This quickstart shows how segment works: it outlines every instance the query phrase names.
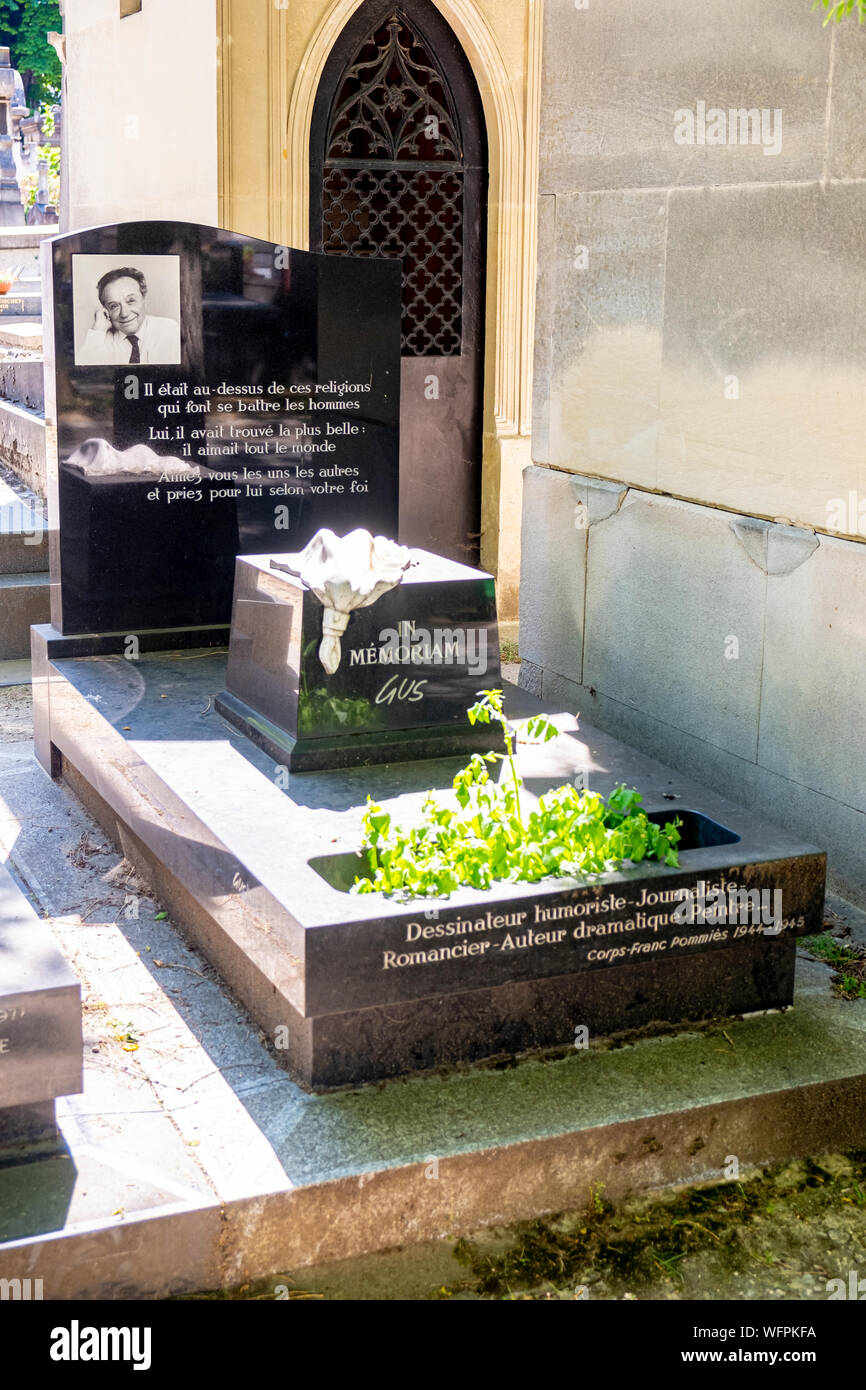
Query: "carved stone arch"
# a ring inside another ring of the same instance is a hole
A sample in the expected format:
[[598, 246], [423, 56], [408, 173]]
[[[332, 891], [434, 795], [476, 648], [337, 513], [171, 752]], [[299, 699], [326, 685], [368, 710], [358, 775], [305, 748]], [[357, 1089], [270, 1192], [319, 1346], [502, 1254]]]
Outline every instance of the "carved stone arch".
[[479, 561], [483, 448], [484, 349], [487, 212], [487, 140], [485, 119], [477, 84], [460, 42], [432, 0], [364, 0], [335, 42], [323, 69], [312, 117], [310, 141], [310, 249], [339, 256], [399, 258], [402, 268], [403, 304], [401, 398], [400, 539], [469, 564]]
[[[530, 461], [535, 303], [543, 0], [431, 0], [457, 35], [478, 84], [486, 120], [489, 152], [489, 182], [484, 397], [484, 449], [482, 511], [482, 562], [497, 575], [501, 619], [517, 618], [522, 471]], [[221, 223], [303, 249], [309, 242], [309, 140], [313, 109], [323, 67], [336, 39], [363, 0], [278, 0], [250, 7], [249, 0], [216, 0], [218, 57], [219, 202]], [[251, 74], [255, 74], [255, 101], [250, 105]]]
[[483, 354], [485, 255], [487, 224], [487, 142], [483, 108], [471, 68], [454, 34], [430, 0], [366, 0], [344, 29], [323, 70], [313, 116], [310, 143], [310, 249], [338, 255], [400, 257], [404, 269], [403, 357], [454, 357], [474, 347], [480, 372]]
[[[490, 171], [488, 248], [496, 276], [488, 278], [488, 379], [490, 425], [501, 437], [527, 432], [531, 409], [529, 390], [532, 353], [531, 334], [534, 300], [536, 140], [541, 48], [541, 0], [531, 2], [529, 93], [527, 142], [512, 75], [505, 63], [495, 35], [473, 0], [434, 0], [459, 39], [477, 80], [486, 118]], [[293, 245], [306, 246], [309, 226], [309, 148], [313, 111], [323, 69], [336, 40], [363, 0], [335, 0], [312, 36], [301, 63], [289, 102], [284, 141], [274, 140], [275, 150], [284, 144], [288, 159], [286, 217], [281, 234]], [[275, 168], [272, 186], [280, 187]]]

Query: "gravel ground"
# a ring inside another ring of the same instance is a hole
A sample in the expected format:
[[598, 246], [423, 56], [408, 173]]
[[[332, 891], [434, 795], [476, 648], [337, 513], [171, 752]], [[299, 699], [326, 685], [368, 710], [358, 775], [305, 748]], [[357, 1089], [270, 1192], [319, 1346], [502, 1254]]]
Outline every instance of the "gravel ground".
[[18, 743], [33, 739], [32, 721], [32, 702], [30, 686], [11, 686], [0, 689], [0, 743]]

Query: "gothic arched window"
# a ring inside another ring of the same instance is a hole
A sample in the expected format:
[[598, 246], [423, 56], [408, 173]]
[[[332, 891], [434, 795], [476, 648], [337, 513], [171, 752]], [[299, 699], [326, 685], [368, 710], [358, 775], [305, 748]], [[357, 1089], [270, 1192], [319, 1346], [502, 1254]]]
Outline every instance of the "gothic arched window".
[[315, 102], [310, 137], [310, 250], [336, 255], [401, 258], [402, 265], [402, 342], [400, 452], [400, 540], [471, 564], [477, 562], [480, 531], [484, 380], [485, 280], [488, 182], [486, 125], [478, 86], [460, 40], [432, 0], [363, 0], [340, 33], [324, 66]]
[[355, 50], [339, 78], [327, 118], [321, 188], [321, 251], [332, 254], [403, 258], [403, 356], [456, 356], [462, 352], [463, 332], [465, 154], [459, 114], [444, 67], [401, 6], [394, 6], [379, 20]]

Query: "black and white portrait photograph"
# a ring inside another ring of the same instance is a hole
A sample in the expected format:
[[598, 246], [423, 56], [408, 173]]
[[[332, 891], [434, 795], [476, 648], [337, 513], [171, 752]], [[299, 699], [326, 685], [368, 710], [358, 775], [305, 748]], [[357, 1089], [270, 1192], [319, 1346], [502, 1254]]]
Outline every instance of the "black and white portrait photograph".
[[148, 255], [124, 257], [122, 253], [116, 256], [100, 255], [74, 255], [73, 260], [73, 301], [76, 366], [114, 366], [132, 364], [175, 365], [181, 363], [179, 256]]

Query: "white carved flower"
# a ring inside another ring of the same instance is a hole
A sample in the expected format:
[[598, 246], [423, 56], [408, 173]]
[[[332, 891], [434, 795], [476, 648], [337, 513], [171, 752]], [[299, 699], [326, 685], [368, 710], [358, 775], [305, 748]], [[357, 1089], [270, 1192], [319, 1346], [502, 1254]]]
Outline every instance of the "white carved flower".
[[373, 537], [367, 530], [357, 529], [341, 539], [328, 529], [320, 529], [301, 553], [285, 557], [285, 562], [270, 561], [273, 568], [282, 569], [299, 578], [324, 605], [322, 641], [319, 648], [319, 658], [326, 672], [331, 676], [337, 671], [341, 658], [341, 638], [355, 609], [372, 605], [382, 595], [399, 584], [411, 562], [409, 550], [382, 536]]

